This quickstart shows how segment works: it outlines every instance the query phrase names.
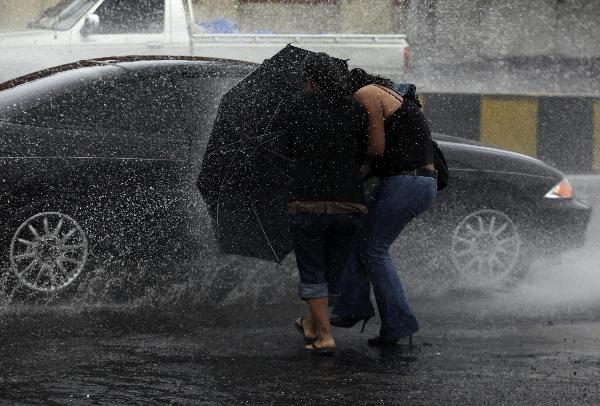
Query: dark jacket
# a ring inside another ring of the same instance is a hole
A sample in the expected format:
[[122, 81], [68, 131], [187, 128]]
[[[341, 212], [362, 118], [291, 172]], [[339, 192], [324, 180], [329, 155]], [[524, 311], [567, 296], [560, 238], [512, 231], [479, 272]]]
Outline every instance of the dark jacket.
[[303, 93], [298, 95], [288, 104], [285, 115], [288, 152], [294, 163], [292, 173], [295, 183], [293, 200], [302, 201], [329, 201], [359, 203], [364, 204], [364, 193], [357, 160], [358, 153], [357, 146], [357, 133], [363, 131], [361, 115], [356, 114], [356, 102], [350, 98], [331, 101], [318, 93], [309, 94]]

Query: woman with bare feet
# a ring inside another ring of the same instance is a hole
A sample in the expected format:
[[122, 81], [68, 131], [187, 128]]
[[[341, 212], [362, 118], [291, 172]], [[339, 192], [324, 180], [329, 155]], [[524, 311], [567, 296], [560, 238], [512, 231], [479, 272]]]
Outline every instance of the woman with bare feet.
[[335, 349], [335, 342], [331, 330], [328, 307], [338, 293], [337, 276], [344, 270], [351, 252], [351, 244], [362, 223], [362, 217], [366, 210], [359, 168], [356, 158], [356, 145], [357, 117], [348, 78], [348, 71], [339, 61], [322, 54], [316, 54], [308, 58], [304, 65], [305, 89], [286, 106], [286, 124], [289, 138], [288, 151], [294, 162], [295, 195], [288, 205], [290, 223], [300, 280], [299, 287], [300, 298], [306, 301], [310, 312], [308, 316], [297, 319], [294, 324], [303, 336], [306, 350], [321, 354], [331, 354]]

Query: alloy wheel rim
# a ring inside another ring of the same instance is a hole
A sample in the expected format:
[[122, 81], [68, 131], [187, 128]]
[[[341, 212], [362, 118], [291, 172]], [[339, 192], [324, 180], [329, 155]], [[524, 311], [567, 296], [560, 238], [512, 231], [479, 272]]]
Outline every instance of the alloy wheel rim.
[[88, 241], [85, 233], [78, 223], [68, 215], [58, 212], [41, 212], [27, 219], [18, 227], [11, 241], [10, 252], [11, 269], [21, 283], [31, 289], [42, 292], [53, 292], [64, 288], [74, 282], [81, 273], [87, 260], [88, 252]]
[[452, 260], [458, 273], [468, 278], [476, 278], [480, 281], [496, 283], [505, 281], [509, 278], [517, 263], [521, 249], [521, 239], [517, 228], [512, 220], [505, 214], [499, 210], [484, 209], [472, 213], [465, 217], [454, 230], [452, 241]]

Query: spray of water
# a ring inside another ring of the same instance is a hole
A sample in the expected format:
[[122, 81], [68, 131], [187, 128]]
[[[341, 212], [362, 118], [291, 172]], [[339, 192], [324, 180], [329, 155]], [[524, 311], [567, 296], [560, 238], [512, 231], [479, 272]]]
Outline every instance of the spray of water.
[[[595, 316], [600, 305], [600, 253], [597, 248], [597, 242], [600, 235], [600, 213], [595, 211], [589, 225], [585, 245], [580, 248], [562, 253], [558, 256], [551, 258], [538, 258], [523, 277], [508, 286], [488, 286], [478, 281], [465, 281], [455, 280], [445, 284], [418, 284], [414, 287], [420, 295], [430, 293], [430, 297], [434, 297], [436, 302], [427, 309], [433, 312], [454, 307], [460, 312], [465, 312], [480, 317], [575, 317]], [[586, 176], [575, 179], [576, 189], [580, 190], [580, 198], [597, 208], [600, 202], [599, 176]]]
[[529, 276], [512, 290], [508, 292], [495, 294], [492, 298], [491, 304], [503, 304], [502, 311], [513, 313], [519, 313], [526, 312], [534, 315], [539, 314], [572, 313], [594, 309], [600, 305], [600, 254], [588, 245], [587, 247], [565, 254], [560, 262], [553, 264], [547, 264], [543, 262], [537, 262], [532, 268]]

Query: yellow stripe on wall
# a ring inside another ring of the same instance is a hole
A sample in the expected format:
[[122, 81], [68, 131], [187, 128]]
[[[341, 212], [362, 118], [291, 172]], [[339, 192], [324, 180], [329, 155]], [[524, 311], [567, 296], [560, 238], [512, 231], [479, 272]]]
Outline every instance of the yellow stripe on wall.
[[481, 142], [532, 156], [536, 156], [537, 142], [538, 110], [538, 100], [534, 98], [511, 98], [499, 96], [483, 96], [481, 101], [480, 132]]
[[593, 169], [596, 171], [600, 171], [600, 101], [596, 101], [594, 104], [593, 113], [593, 146], [594, 150], [593, 157]]

